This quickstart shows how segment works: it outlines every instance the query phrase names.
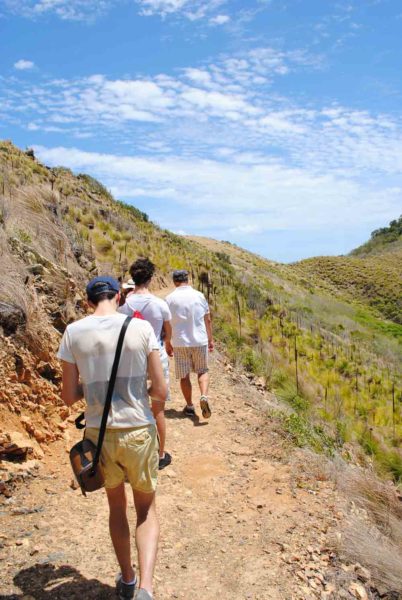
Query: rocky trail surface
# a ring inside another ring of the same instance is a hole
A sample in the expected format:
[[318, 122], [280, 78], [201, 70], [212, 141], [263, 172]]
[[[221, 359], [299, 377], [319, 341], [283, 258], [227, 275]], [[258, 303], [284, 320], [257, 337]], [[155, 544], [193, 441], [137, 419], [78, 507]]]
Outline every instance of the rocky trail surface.
[[[157, 498], [158, 511], [161, 523], [161, 537], [155, 577], [155, 600], [290, 600], [320, 598], [368, 598], [363, 585], [341, 579], [334, 555], [329, 548], [329, 532], [336, 527], [339, 518], [333, 485], [324, 475], [312, 477], [309, 468], [309, 454], [291, 449], [267, 412], [274, 399], [231, 368], [216, 351], [211, 364], [211, 394], [213, 414], [209, 421], [185, 418], [182, 413], [183, 404], [177, 385], [173, 381], [172, 400], [167, 408], [168, 428], [167, 448], [173, 455], [173, 464], [161, 472]], [[107, 501], [103, 491], [84, 497], [70, 486], [72, 480], [67, 450], [79, 435], [70, 424], [64, 440], [55, 442], [46, 451], [44, 460], [31, 467], [32, 476], [0, 508], [0, 596], [1, 600], [105, 599], [114, 598], [114, 578], [117, 568], [109, 537]], [[130, 507], [130, 522], [134, 524], [134, 509]]]

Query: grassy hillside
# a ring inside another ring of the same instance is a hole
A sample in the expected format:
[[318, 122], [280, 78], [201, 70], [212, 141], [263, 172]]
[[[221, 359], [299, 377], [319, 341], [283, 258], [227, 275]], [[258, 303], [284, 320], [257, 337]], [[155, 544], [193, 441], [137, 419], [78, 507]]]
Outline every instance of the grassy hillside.
[[337, 296], [359, 301], [370, 306], [379, 314], [395, 323], [402, 324], [402, 248], [384, 256], [369, 256], [362, 258], [352, 256], [338, 257], [319, 257], [304, 260], [294, 266], [295, 271], [310, 281], [312, 285], [322, 289], [327, 289]]
[[402, 251], [402, 214], [398, 219], [391, 221], [388, 227], [378, 229], [372, 232], [370, 240], [364, 244], [352, 251], [350, 255], [357, 256], [363, 256], [381, 254], [398, 251]]
[[379, 315], [398, 324], [402, 324], [402, 217], [390, 223], [389, 227], [379, 229], [373, 232], [369, 241], [352, 252], [350, 256], [334, 257], [317, 257], [301, 261], [293, 266], [294, 270], [307, 279], [318, 288], [325, 289], [339, 297], [343, 297], [363, 303], [369, 306]]
[[[373, 458], [384, 472], [402, 481], [402, 457], [398, 448], [402, 438], [401, 326], [384, 320], [379, 313], [329, 294], [330, 285], [323, 283], [321, 290], [302, 266], [293, 267], [268, 261], [227, 243], [199, 238], [190, 239], [175, 235], [154, 225], [143, 212], [114, 200], [102, 185], [87, 175], [76, 175], [63, 168], [49, 169], [5, 141], [0, 144], [0, 231], [2, 249], [0, 301], [22, 317], [14, 332], [6, 332], [2, 339], [15, 348], [26, 347], [34, 356], [36, 349], [28, 334], [29, 329], [40, 346], [41, 338], [38, 322], [46, 323], [52, 334], [59, 336], [66, 323], [80, 315], [86, 307], [81, 292], [85, 279], [98, 272], [108, 272], [124, 278], [132, 261], [139, 256], [148, 255], [158, 267], [157, 287], [166, 285], [172, 268], [189, 267], [194, 284], [208, 296], [213, 311], [216, 334], [233, 363], [245, 369], [249, 375], [285, 401], [293, 410], [281, 415], [284, 430], [298, 445], [309, 445], [319, 451], [331, 452], [338, 450], [363, 462]], [[30, 410], [29, 404], [21, 403], [20, 413]]]

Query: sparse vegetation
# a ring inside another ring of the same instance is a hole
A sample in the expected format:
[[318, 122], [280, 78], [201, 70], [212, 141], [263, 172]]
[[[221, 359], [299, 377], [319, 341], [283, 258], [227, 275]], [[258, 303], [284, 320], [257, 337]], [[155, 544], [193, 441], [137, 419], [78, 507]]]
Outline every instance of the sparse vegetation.
[[[278, 265], [247, 252], [230, 243], [187, 239], [161, 229], [149, 221], [147, 215], [135, 208], [114, 200], [108, 190], [93, 178], [83, 175], [76, 177], [66, 168], [47, 169], [6, 142], [0, 144], [0, 192], [8, 211], [1, 223], [6, 245], [18, 229], [29, 237], [20, 240], [46, 259], [72, 272], [82, 266], [88, 276], [98, 267], [101, 272], [111, 271], [117, 276], [126, 277], [130, 263], [140, 255], [148, 255], [157, 265], [159, 286], [164, 283], [173, 268], [188, 267], [195, 286], [205, 293], [212, 307], [216, 332], [232, 362], [243, 367], [251, 378], [256, 376], [291, 408], [291, 413], [284, 425], [291, 438], [299, 445], [309, 445], [320, 451], [341, 447], [346, 441], [360, 447], [362, 456], [375, 461], [381, 471], [399, 481], [401, 476], [402, 403], [401, 361], [402, 357], [402, 323], [400, 319], [401, 283], [393, 265], [399, 255], [390, 253], [381, 266], [370, 258], [311, 259], [294, 266]], [[24, 215], [17, 217], [13, 213], [9, 197], [18, 199], [24, 206]], [[61, 296], [67, 297], [64, 280], [55, 278]], [[364, 305], [363, 294], [371, 306]], [[384, 319], [384, 313], [396, 322]]]

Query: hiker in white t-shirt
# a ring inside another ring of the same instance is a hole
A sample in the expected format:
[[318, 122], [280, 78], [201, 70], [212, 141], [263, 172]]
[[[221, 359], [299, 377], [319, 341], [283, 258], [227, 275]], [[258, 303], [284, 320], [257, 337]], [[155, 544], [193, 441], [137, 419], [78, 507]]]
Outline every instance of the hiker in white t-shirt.
[[[160, 355], [166, 382], [169, 389], [169, 362], [167, 353], [165, 347], [164, 341], [170, 341], [172, 332], [171, 325], [171, 315], [167, 303], [163, 300], [150, 293], [148, 289], [155, 271], [155, 265], [147, 258], [140, 258], [130, 266], [130, 274], [135, 287], [133, 291], [127, 296], [125, 304], [118, 309], [121, 313], [132, 316], [142, 318], [149, 322], [152, 326], [159, 344]], [[159, 412], [157, 419], [157, 425], [160, 447], [159, 469], [163, 469], [171, 463], [171, 455], [165, 451], [166, 431], [166, 422], [164, 412]], [[169, 391], [166, 399], [169, 400]]]
[[[138, 319], [131, 319], [125, 336], [114, 388], [100, 460], [103, 472], [110, 513], [109, 521], [110, 533], [121, 571], [116, 580], [118, 600], [130, 600], [134, 598], [137, 581], [131, 559], [129, 526], [127, 516], [127, 500], [124, 482], [128, 480], [133, 490], [135, 508], [137, 513], [136, 536], [140, 579], [136, 600], [152, 600], [152, 577], [156, 559], [159, 534], [159, 527], [155, 506], [155, 493], [158, 470], [158, 444], [155, 420], [163, 409], [167, 391], [159, 354], [159, 344], [149, 323]], [[97, 444], [107, 390], [118, 339], [125, 317], [117, 312], [120, 297], [119, 282], [111, 277], [104, 276], [93, 279], [87, 286], [87, 296], [94, 313], [67, 326], [57, 355], [62, 361], [62, 399], [69, 406], [85, 397], [86, 403], [86, 426], [85, 437]], [[147, 389], [147, 378], [151, 379], [151, 387]], [[152, 407], [148, 404], [152, 397]]]
[[192, 400], [192, 387], [190, 377], [190, 372], [195, 372], [198, 376], [198, 383], [201, 395], [200, 400], [200, 405], [203, 417], [208, 419], [211, 415], [211, 410], [208, 399], [209, 376], [208, 371], [208, 350], [212, 351], [214, 347], [211, 319], [207, 301], [202, 293], [194, 289], [188, 282], [188, 270], [175, 270], [173, 274], [173, 282], [177, 289], [167, 296], [166, 301], [172, 314], [172, 339], [171, 344], [166, 340], [167, 353], [174, 354], [176, 378], [180, 380], [181, 389], [186, 402], [184, 413], [188, 416], [195, 416], [195, 410]]

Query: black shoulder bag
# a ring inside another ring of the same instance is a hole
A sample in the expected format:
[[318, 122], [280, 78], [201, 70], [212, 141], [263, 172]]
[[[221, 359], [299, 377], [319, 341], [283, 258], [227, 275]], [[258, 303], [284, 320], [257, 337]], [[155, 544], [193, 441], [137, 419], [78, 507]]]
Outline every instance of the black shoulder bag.
[[[114, 387], [118, 369], [124, 338], [132, 317], [128, 316], [124, 322], [119, 335], [113, 364], [108, 386], [104, 408], [100, 427], [97, 445], [88, 439], [84, 439], [73, 446], [70, 451], [70, 461], [75, 476], [83, 494], [97, 490], [103, 487], [104, 483], [104, 475], [99, 461], [112, 399]], [[82, 423], [85, 416], [83, 412], [76, 420], [76, 424], [77, 428], [81, 429], [85, 427]]]

